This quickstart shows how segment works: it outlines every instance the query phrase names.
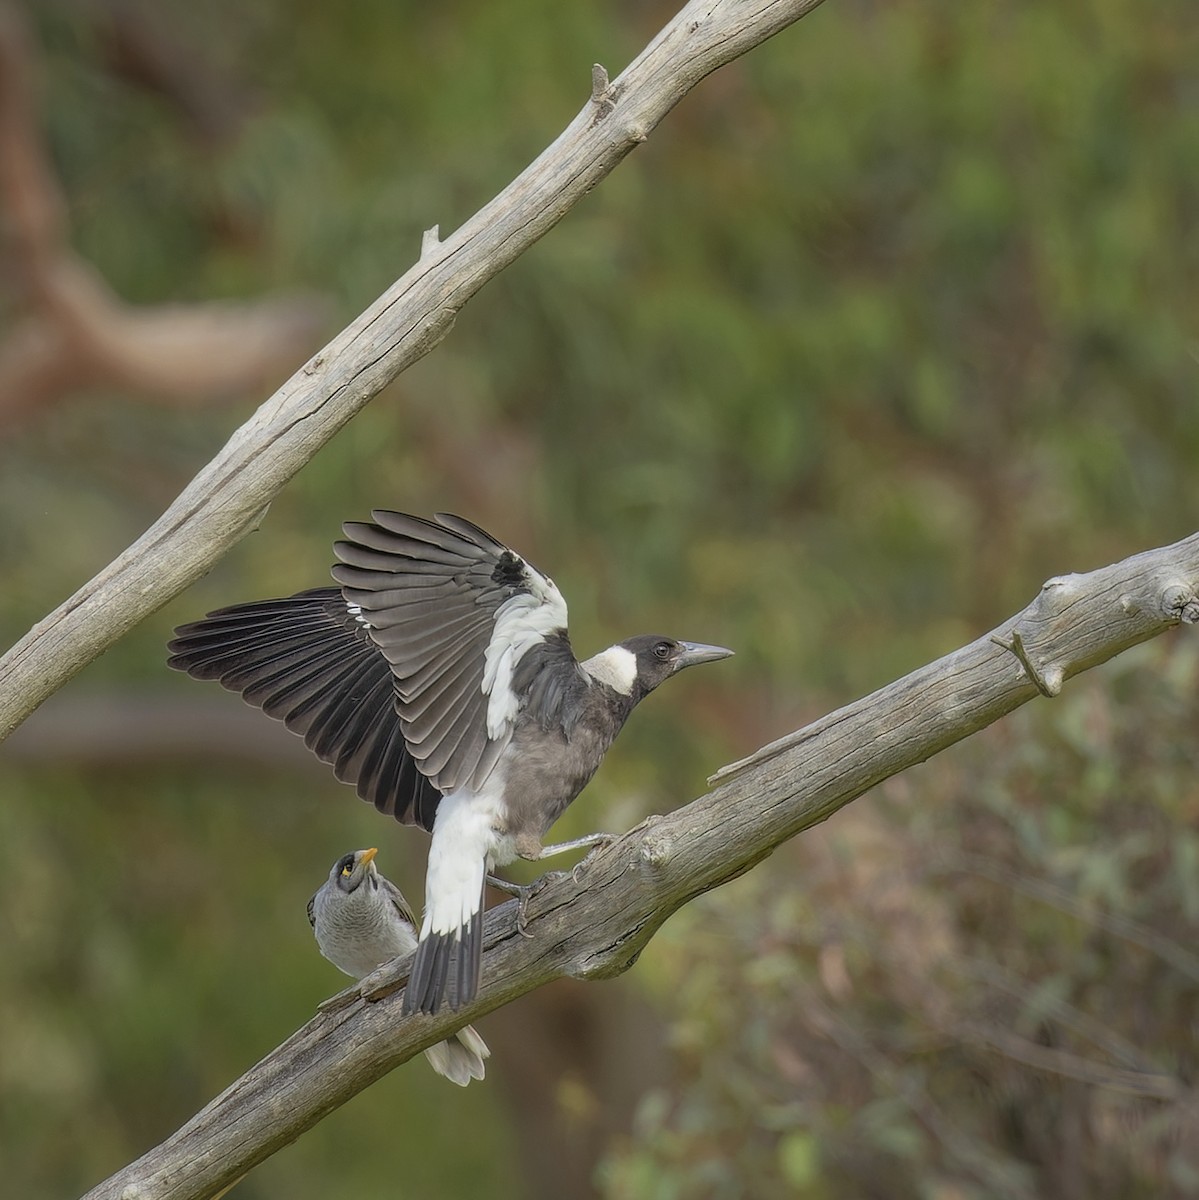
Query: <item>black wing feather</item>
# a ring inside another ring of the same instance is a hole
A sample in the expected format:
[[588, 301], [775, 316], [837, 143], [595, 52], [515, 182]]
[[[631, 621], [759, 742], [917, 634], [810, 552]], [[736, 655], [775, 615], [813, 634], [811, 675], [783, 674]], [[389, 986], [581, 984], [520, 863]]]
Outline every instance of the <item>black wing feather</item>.
[[338, 588], [318, 588], [281, 599], [255, 602], [219, 610], [202, 620], [177, 628], [167, 664], [200, 679], [215, 679], [304, 738], [306, 745], [322, 760], [333, 765], [337, 779], [355, 785], [359, 796], [400, 821], [431, 827], [441, 793], [418, 769], [407, 751], [395, 705], [394, 679], [389, 663], [350, 610]]

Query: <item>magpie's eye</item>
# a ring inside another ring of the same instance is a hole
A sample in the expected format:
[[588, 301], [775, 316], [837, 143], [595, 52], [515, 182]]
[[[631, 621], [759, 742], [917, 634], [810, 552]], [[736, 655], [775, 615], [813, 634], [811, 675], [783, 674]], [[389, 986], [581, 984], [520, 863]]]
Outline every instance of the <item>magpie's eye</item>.
[[653, 653], [657, 659], [665, 661], [670, 658], [673, 648], [672, 644], [667, 641], [659, 641], [653, 648]]

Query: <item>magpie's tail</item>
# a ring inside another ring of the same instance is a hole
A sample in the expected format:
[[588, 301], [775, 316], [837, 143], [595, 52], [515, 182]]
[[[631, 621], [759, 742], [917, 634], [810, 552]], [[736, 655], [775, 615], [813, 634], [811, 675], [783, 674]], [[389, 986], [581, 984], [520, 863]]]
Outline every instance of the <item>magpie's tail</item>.
[[480, 905], [465, 924], [449, 933], [425, 932], [416, 951], [401, 1010], [406, 1015], [414, 1012], [435, 1013], [445, 1000], [454, 1011], [472, 1001], [477, 994], [481, 969], [483, 914], [481, 896]]

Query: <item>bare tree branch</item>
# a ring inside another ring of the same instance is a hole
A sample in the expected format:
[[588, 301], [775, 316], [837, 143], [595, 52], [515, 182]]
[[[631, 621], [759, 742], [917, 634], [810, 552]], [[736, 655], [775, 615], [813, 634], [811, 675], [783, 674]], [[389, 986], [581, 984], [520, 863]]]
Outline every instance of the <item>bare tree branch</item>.
[[[668, 816], [654, 817], [585, 862], [575, 873], [548, 875], [527, 906], [527, 938], [517, 932], [513, 902], [487, 914], [482, 991], [470, 1007], [430, 1017], [401, 1018], [399, 992], [406, 978], [407, 959], [389, 964], [322, 1006], [322, 1011], [167, 1140], [88, 1194], [86, 1200], [189, 1200], [210, 1197], [385, 1073], [463, 1025], [555, 978], [603, 979], [626, 971], [668, 916], [695, 897], [747, 871], [785, 840], [825, 819], [883, 779], [924, 760], [1043, 693], [1047, 683], [1058, 692], [1066, 679], [1182, 622], [1199, 622], [1199, 540], [1199, 533], [1173, 546], [1146, 552], [1093, 573], [1050, 579], [1034, 602], [992, 633], [718, 772], [719, 787]], [[1186, 1089], [1163, 1091], [1161, 1082], [1138, 1073], [1107, 1073], [1087, 1079], [1194, 1103]], [[1054, 1059], [1034, 1065], [1079, 1074], [1081, 1066]], [[1037, 682], [1010, 648], [1017, 635]]]
[[243, 425], [146, 534], [36, 627], [0, 661], [0, 740], [68, 679], [144, 618], [206, 572], [235, 542], [253, 528], [281, 487], [377, 392], [446, 336], [459, 310], [489, 280], [535, 242], [651, 132], [671, 108], [701, 79], [811, 11], [821, 0], [691, 0], [599, 98], [591, 98], [562, 134], [510, 185], [444, 241], [426, 235], [419, 261], [363, 314], [313, 358]]

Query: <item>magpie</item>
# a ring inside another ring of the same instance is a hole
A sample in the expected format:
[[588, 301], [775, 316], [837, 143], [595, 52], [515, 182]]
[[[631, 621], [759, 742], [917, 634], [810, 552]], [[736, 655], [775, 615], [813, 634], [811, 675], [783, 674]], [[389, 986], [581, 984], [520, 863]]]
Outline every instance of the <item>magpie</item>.
[[634, 636], [580, 662], [567, 635], [567, 605], [552, 579], [469, 520], [441, 512], [432, 519], [375, 509], [370, 522], [346, 522], [331, 573], [339, 586], [225, 608], [174, 631], [168, 664], [196, 678], [216, 680], [305, 738], [305, 744], [379, 811], [432, 832], [427, 868], [424, 917], [402, 1011], [434, 1013], [445, 1000], [455, 1010], [477, 994], [481, 962], [483, 893], [487, 874], [496, 867], [606, 840], [602, 835], [545, 847], [541, 839], [592, 777], [635, 705], [662, 682], [686, 667], [729, 657], [730, 649], [655, 635]]

